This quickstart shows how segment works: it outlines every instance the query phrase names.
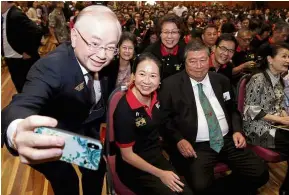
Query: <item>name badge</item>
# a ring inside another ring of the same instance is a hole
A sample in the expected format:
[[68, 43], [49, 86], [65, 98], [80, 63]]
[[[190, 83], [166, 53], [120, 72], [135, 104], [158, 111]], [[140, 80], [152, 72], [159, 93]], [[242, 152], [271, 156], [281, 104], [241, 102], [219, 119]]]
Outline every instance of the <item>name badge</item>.
[[231, 99], [229, 91], [228, 91], [224, 93], [223, 94], [224, 101], [227, 101]]

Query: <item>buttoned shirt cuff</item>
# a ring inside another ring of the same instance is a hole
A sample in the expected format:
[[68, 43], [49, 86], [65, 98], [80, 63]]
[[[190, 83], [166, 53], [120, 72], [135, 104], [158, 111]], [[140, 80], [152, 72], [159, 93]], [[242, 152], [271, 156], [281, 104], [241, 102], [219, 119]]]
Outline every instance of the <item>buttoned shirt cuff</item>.
[[16, 150], [13, 139], [15, 138], [13, 138], [15, 135], [17, 126], [20, 122], [24, 120], [25, 119], [17, 119], [13, 121], [9, 124], [9, 125], [7, 129], [7, 140], [9, 147], [10, 147]]

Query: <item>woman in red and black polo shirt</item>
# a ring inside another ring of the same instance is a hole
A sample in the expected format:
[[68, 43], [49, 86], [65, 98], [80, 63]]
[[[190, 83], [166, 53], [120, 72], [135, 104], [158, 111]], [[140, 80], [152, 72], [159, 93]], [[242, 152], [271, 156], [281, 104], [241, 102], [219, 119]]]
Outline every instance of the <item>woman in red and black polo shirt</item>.
[[114, 114], [114, 121], [115, 137], [118, 148], [116, 158], [116, 170], [121, 181], [129, 188], [138, 195], [145, 194], [155, 195], [192, 194], [190, 190], [179, 177], [170, 163], [166, 160], [162, 154], [159, 138], [159, 124], [158, 117], [160, 104], [158, 104], [156, 91], [160, 84], [160, 62], [152, 54], [144, 53], [136, 61], [133, 70], [133, 74], [134, 82], [129, 88], [125, 96], [119, 102]]

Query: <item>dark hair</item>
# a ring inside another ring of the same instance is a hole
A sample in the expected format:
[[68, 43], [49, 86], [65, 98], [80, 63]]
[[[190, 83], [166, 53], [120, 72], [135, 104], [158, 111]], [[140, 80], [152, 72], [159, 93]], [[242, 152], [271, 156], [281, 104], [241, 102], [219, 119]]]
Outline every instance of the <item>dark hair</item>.
[[138, 55], [134, 61], [132, 71], [135, 75], [138, 66], [142, 61], [149, 60], [154, 61], [157, 66], [158, 66], [159, 70], [160, 78], [161, 78], [162, 67], [161, 63], [157, 57], [156, 57], [152, 54], [148, 52], [144, 52], [144, 53]]
[[133, 33], [126, 31], [124, 32], [123, 32], [120, 38], [118, 45], [120, 47], [123, 42], [127, 40], [131, 41], [133, 44], [135, 49], [137, 45], [137, 40], [135, 35]]
[[222, 34], [225, 33], [234, 33], [236, 30], [234, 24], [230, 22], [226, 22], [228, 23], [223, 24], [221, 28], [221, 32]]
[[161, 18], [160, 19], [157, 26], [157, 32], [159, 36], [161, 33], [163, 24], [167, 22], [175, 23], [179, 30], [180, 30], [180, 34], [182, 38], [183, 36], [184, 28], [184, 24], [182, 18], [181, 18], [175, 14], [167, 14], [165, 15]]
[[217, 32], [218, 30], [218, 29], [216, 25], [213, 24], [209, 24], [205, 27], [204, 28], [202, 33], [204, 34], [208, 28], [214, 28]]
[[259, 34], [260, 35], [261, 35], [265, 32], [268, 31], [270, 33], [272, 29], [271, 25], [266, 23], [262, 23], [261, 28]]
[[271, 56], [273, 58], [277, 55], [280, 49], [285, 49], [289, 50], [289, 44], [285, 42], [281, 42], [271, 45], [269, 45], [264, 51], [262, 54], [260, 62], [261, 63], [259, 68], [261, 71], [265, 71], [269, 66], [269, 64], [267, 58], [269, 56]]
[[208, 54], [209, 57], [209, 50], [207, 46], [199, 39], [194, 39], [188, 43], [185, 48], [184, 55], [184, 60], [186, 60], [188, 52], [193, 51], [197, 51], [206, 50]]
[[224, 33], [220, 35], [220, 38], [219, 36], [216, 42], [216, 46], [220, 46], [218, 45], [223, 41], [229, 41], [234, 42], [235, 46], [236, 49], [237, 45], [237, 41], [235, 37], [230, 33]]

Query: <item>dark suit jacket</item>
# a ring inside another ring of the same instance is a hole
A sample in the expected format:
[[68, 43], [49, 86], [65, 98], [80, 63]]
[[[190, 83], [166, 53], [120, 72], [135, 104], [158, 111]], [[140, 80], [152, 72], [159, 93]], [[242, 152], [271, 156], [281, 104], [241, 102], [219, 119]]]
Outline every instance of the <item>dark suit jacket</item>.
[[[185, 70], [168, 78], [164, 80], [162, 84], [161, 89], [159, 96], [161, 113], [162, 113], [162, 123], [165, 128], [163, 133], [166, 141], [168, 141], [170, 147], [176, 147], [176, 145], [180, 140], [185, 139], [190, 142], [193, 146], [195, 142], [197, 134], [198, 123], [206, 121], [198, 121], [196, 104], [192, 86], [188, 75]], [[226, 119], [228, 123], [230, 133], [239, 131], [240, 132], [242, 131], [241, 116], [234, 104], [233, 98], [233, 94], [231, 91], [231, 87], [229, 79], [222, 75], [214, 72], [208, 72], [213, 90], [222, 107], [225, 114]], [[225, 101], [224, 102], [223, 93], [230, 91], [231, 100]]]
[[[6, 139], [6, 133], [8, 125], [15, 119], [23, 119], [32, 115], [40, 115], [53, 117], [58, 120], [58, 128], [93, 137], [97, 137], [100, 123], [105, 121], [105, 113], [100, 117], [89, 123], [86, 119], [88, 118], [90, 110], [93, 104], [89, 90], [85, 82], [84, 76], [76, 59], [73, 49], [69, 43], [63, 43], [51, 53], [37, 61], [30, 70], [27, 76], [27, 80], [23, 88], [23, 92], [14, 96], [12, 102], [2, 111], [2, 131], [4, 131], [4, 138]], [[103, 103], [105, 107], [110, 91], [107, 86], [108, 77], [99, 73], [102, 91]], [[7, 146], [8, 148], [7, 140], [5, 140]]]
[[38, 47], [39, 47], [42, 35], [43, 34], [41, 30], [36, 24], [36, 23], [32, 21], [19, 9], [15, 6], [12, 6], [8, 12], [7, 16], [6, 25], [6, 30], [7, 38], [8, 42], [11, 46], [17, 53], [22, 54], [25, 52], [30, 55], [34, 57], [34, 56], [38, 56]]

